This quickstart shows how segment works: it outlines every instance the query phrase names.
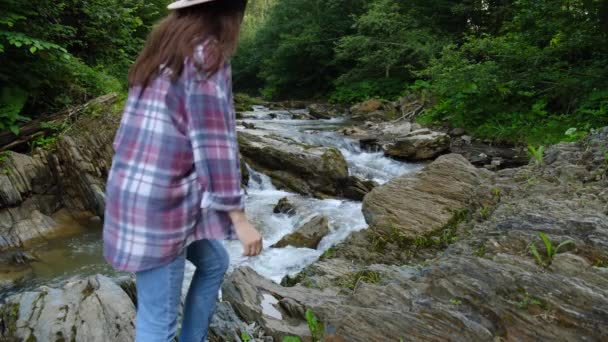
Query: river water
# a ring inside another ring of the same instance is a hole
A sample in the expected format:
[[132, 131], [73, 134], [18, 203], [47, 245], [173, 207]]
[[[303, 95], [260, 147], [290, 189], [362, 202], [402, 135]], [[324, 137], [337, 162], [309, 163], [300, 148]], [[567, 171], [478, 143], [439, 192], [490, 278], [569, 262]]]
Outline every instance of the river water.
[[[266, 248], [260, 256], [252, 258], [242, 256], [239, 241], [226, 242], [226, 247], [231, 257], [231, 268], [248, 265], [264, 276], [278, 282], [286, 275], [296, 273], [316, 260], [325, 250], [342, 241], [352, 232], [365, 228], [366, 224], [361, 211], [361, 202], [337, 199], [320, 200], [276, 189], [267, 176], [251, 170], [250, 183], [247, 190], [246, 206], [248, 215], [264, 236], [264, 246], [270, 246], [314, 216], [318, 214], [328, 216], [332, 232], [322, 240], [318, 250], [288, 247], [284, 248]], [[346, 158], [351, 174], [384, 183], [397, 176], [418, 171], [423, 167], [419, 164], [403, 163], [384, 157], [381, 152], [374, 153], [361, 150], [357, 141], [348, 138], [338, 133], [337, 129], [348, 123], [340, 119], [324, 120], [294, 120], [294, 115], [302, 114], [302, 111], [272, 111], [262, 107], [255, 107], [253, 111], [244, 113], [244, 122], [253, 123], [258, 130], [266, 130], [310, 145], [329, 146], [338, 148]], [[100, 223], [89, 223], [81, 227], [81, 233], [71, 238], [52, 241], [36, 247], [33, 251], [42, 261], [33, 263], [33, 277], [28, 279], [27, 283], [19, 285], [19, 291], [41, 285], [56, 285], [72, 277], [101, 273], [111, 276], [119, 276], [103, 261]], [[297, 209], [297, 214], [290, 217], [284, 214], [273, 214], [273, 208], [282, 197], [288, 197]], [[193, 266], [188, 265], [185, 287], [193, 271]], [[18, 289], [4, 291], [3, 296]]]

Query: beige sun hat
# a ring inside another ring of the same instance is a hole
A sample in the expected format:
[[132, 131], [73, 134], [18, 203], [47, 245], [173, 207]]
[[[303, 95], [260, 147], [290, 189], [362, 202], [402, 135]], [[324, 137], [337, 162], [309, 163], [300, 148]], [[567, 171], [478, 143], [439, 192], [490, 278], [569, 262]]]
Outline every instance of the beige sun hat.
[[216, 1], [214, 0], [179, 0], [168, 5], [168, 9], [173, 10], [179, 9], [196, 5], [213, 1]]

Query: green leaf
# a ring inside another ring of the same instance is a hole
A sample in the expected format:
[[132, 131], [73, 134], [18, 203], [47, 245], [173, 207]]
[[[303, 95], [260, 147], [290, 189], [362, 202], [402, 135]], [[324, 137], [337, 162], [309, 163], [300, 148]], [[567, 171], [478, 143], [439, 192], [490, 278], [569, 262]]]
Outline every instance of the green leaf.
[[546, 248], [547, 254], [548, 259], [551, 260], [554, 255], [555, 252], [554, 252], [552, 243], [545, 233], [541, 232], [539, 232], [539, 235], [543, 242]]
[[301, 342], [301, 339], [299, 337], [293, 336], [287, 336], [283, 338], [282, 342]]
[[9, 129], [14, 135], [19, 135], [20, 131], [19, 126], [15, 125], [11, 125], [10, 124]]
[[244, 342], [248, 342], [252, 340], [250, 336], [247, 332], [242, 332], [241, 335], [241, 340]]
[[571, 244], [575, 244], [573, 240], [566, 240], [562, 242], [555, 248], [555, 253], [557, 253], [561, 247], [563, 247]]
[[35, 52], [39, 49], [35, 46], [31, 46], [29, 50], [32, 54], [37, 53]]
[[544, 263], [541, 256], [536, 247], [533, 243], [529, 247], [530, 252], [532, 253], [536, 260], [537, 264], [541, 265], [542, 267], [544, 264]]

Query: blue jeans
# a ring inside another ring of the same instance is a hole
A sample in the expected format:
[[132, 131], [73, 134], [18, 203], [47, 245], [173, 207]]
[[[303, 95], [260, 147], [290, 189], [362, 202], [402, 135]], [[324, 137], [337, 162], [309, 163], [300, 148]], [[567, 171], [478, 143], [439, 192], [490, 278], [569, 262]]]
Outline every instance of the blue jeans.
[[186, 258], [197, 266], [186, 298], [179, 342], [198, 342], [206, 340], [208, 327], [214, 311], [219, 290], [225, 273], [229, 265], [229, 257], [221, 242], [208, 240], [200, 240], [191, 244], [183, 254], [179, 256], [171, 263], [157, 268], [136, 273], [136, 282], [138, 301], [136, 321], [136, 342], [166, 342], [173, 341], [176, 333]]

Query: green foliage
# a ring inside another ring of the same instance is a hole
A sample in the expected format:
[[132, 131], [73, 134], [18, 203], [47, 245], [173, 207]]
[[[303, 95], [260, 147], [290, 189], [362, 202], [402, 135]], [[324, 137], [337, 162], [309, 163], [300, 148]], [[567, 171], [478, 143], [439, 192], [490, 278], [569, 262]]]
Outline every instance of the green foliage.
[[0, 131], [8, 129], [15, 135], [19, 135], [19, 123], [30, 120], [26, 117], [25, 117], [20, 114], [27, 100], [27, 96], [26, 92], [18, 88], [7, 88], [0, 88]]
[[314, 314], [311, 309], [307, 309], [305, 316], [306, 320], [308, 324], [309, 330], [311, 333], [313, 342], [319, 342], [323, 341], [324, 333], [324, 325], [320, 322], [319, 322], [317, 318]]
[[0, 65], [0, 92], [0, 130], [9, 129], [17, 134], [19, 124], [28, 118], [59, 110], [67, 106], [82, 103], [96, 96], [125, 88], [127, 67], [134, 61], [152, 24], [165, 13], [165, 7], [169, 0], [146, 1], [142, 0], [94, 0], [90, 1], [66, 0], [56, 1], [46, 0], [34, 1], [0, 0], [0, 55], [3, 61]]
[[544, 146], [540, 146], [537, 148], [529, 144], [528, 148], [528, 152], [531, 157], [533, 157], [537, 166], [542, 166], [544, 162]]
[[540, 299], [532, 297], [530, 295], [527, 291], [523, 290], [521, 294], [520, 299], [516, 304], [519, 309], [527, 309], [531, 306], [543, 306], [543, 302]]
[[456, 298], [452, 298], [450, 301], [451, 304], [456, 305], [461, 305], [462, 303], [462, 301], [461, 300]]
[[[325, 331], [323, 323], [320, 322], [310, 308], [306, 310], [305, 316], [311, 336], [312, 342], [320, 342], [324, 340], [324, 331]], [[303, 340], [299, 337], [295, 336], [288, 336], [283, 338], [282, 342], [300, 342]]]
[[241, 340], [244, 342], [248, 342], [252, 341], [252, 339], [250, 335], [246, 332], [242, 332], [241, 335]]
[[474, 254], [476, 255], [474, 256], [480, 257], [480, 258], [485, 256], [486, 251], [486, 247], [487, 248], [485, 243], [482, 243], [477, 249]]
[[302, 341], [299, 337], [295, 336], [287, 336], [283, 338], [282, 342], [300, 342]]
[[563, 247], [575, 243], [571, 240], [566, 240], [562, 242], [555, 247], [551, 241], [544, 232], [539, 232], [539, 236], [541, 239], [545, 247], [546, 254], [542, 257], [534, 243], [531, 243], [528, 248], [529, 250], [535, 258], [538, 265], [546, 267], [550, 266], [553, 260], [554, 256], [558, 253], [559, 249]]
[[335, 255], [337, 247], [333, 246], [331, 247], [322, 253], [324, 254], [321, 255], [321, 259], [330, 259]]
[[360, 102], [372, 98], [377, 98], [392, 99], [396, 98], [403, 93], [405, 89], [405, 85], [404, 81], [398, 78], [382, 78], [351, 82], [339, 82], [336, 88], [331, 94], [329, 98], [332, 103], [351, 103]]
[[[466, 35], [463, 44], [446, 45], [440, 58], [436, 59], [419, 75], [430, 80], [432, 91], [438, 99], [437, 104], [425, 114], [428, 121], [436, 122], [446, 120], [456, 126], [463, 127], [481, 137], [502, 138], [539, 143], [548, 143], [577, 139], [591, 128], [608, 124], [607, 98], [608, 80], [605, 76], [608, 71], [608, 45], [606, 41], [606, 4], [601, 1], [519, 0], [514, 3], [512, 15], [502, 23], [500, 30], [492, 33], [478, 33]], [[564, 131], [575, 127], [574, 135], [564, 136]]]

